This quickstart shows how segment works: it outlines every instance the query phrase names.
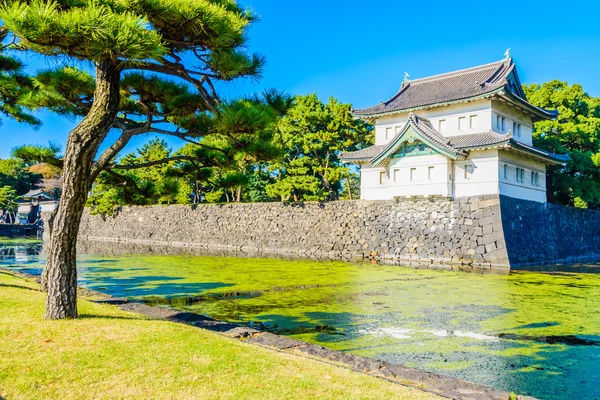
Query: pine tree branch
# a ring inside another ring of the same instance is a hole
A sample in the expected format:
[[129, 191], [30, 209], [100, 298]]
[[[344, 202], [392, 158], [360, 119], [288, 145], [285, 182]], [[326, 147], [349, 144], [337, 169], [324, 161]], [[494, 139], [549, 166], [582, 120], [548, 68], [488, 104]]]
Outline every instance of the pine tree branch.
[[171, 156], [173, 157], [168, 157], [158, 160], [148, 162], [144, 163], [127, 165], [116, 164], [107, 166], [106, 170], [112, 169], [127, 170], [143, 168], [149, 167], [157, 165], [164, 164], [175, 161], [200, 161], [198, 157], [184, 156]]

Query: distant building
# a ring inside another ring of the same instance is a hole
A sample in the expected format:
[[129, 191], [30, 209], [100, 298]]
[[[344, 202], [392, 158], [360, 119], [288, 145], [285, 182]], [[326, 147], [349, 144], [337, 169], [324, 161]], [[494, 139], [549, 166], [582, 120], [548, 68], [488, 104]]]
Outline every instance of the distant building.
[[342, 161], [360, 165], [361, 179], [361, 198], [368, 200], [382, 200], [402, 197], [423, 196], [463, 197], [490, 194], [498, 194], [546, 203], [546, 166], [564, 164], [569, 156], [550, 153], [532, 145], [532, 130], [534, 121], [554, 119], [557, 115], [557, 111], [541, 109], [529, 103], [522, 89], [514, 62], [507, 53], [507, 58], [494, 63], [420, 79], [410, 80], [407, 75], [399, 91], [389, 100], [376, 106], [354, 111], [354, 115], [375, 124], [375, 145], [359, 151], [342, 154]]
[[29, 224], [36, 223], [39, 219], [42, 212], [52, 212], [58, 207], [59, 199], [55, 198], [51, 195], [45, 192], [44, 189], [31, 190], [21, 197], [24, 199], [20, 202], [17, 214], [18, 223], [25, 224]]

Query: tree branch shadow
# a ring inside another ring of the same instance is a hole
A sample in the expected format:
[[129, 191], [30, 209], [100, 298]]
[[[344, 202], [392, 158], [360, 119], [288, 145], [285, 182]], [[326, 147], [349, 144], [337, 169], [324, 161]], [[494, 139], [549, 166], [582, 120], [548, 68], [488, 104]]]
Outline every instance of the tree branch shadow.
[[40, 292], [40, 290], [33, 288], [25, 286], [10, 284], [8, 284], [0, 283], [0, 288], [4, 288], [5, 287], [9, 288], [22, 289], [28, 290], [36, 292]]
[[141, 321], [148, 321], [149, 319], [141, 317], [131, 316], [133, 317], [115, 316], [106, 315], [84, 314], [80, 314], [78, 319], [107, 319], [120, 320]]

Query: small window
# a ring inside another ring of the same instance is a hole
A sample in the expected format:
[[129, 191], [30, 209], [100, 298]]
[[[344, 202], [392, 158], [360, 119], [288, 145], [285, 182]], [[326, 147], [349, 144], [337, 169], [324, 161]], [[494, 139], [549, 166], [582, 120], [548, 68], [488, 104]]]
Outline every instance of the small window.
[[476, 129], [477, 117], [477, 115], [471, 115], [470, 118], [470, 123], [469, 127], [471, 130]]
[[473, 173], [473, 165], [471, 164], [466, 164], [464, 168], [464, 177], [466, 180], [470, 179]]
[[441, 133], [445, 131], [446, 125], [446, 121], [445, 119], [441, 119], [440, 121], [439, 119], [439, 132]]
[[531, 174], [531, 184], [535, 186], [535, 172], [532, 171]]
[[400, 173], [399, 169], [395, 169], [393, 173], [393, 180], [396, 184], [399, 180], [399, 171]]
[[382, 185], [386, 183], [386, 173], [387, 172], [383, 171], [381, 172], [380, 173], [380, 184]]
[[520, 138], [521, 136], [521, 125], [519, 124], [517, 124], [516, 129], [516, 136]]
[[466, 117], [459, 117], [458, 119], [459, 131], [465, 131], [466, 129]]
[[504, 179], [507, 180], [508, 178], [508, 165], [505, 164], [504, 167]]
[[496, 119], [496, 126], [497, 130], [500, 130], [501, 128], [501, 116], [498, 115]]
[[402, 128], [402, 126], [396, 126], [395, 131], [395, 136], [397, 136], [400, 132]]
[[503, 133], [505, 130], [505, 119], [503, 116], [501, 119], [501, 129]]
[[428, 180], [431, 181], [433, 180], [434, 174], [434, 168], [433, 166], [429, 166], [428, 169]]
[[416, 179], [416, 175], [417, 169], [415, 168], [411, 168], [410, 171], [410, 180], [414, 182]]
[[517, 168], [516, 171], [516, 181], [520, 183], [524, 183], [524, 174], [525, 172], [523, 168]]
[[513, 123], [512, 127], [513, 125], [512, 131], [513, 135], [517, 136], [517, 124], [518, 123], [514, 122]]
[[392, 134], [392, 128], [390, 127], [388, 128], [386, 128], [385, 139], [387, 140], [391, 138]]

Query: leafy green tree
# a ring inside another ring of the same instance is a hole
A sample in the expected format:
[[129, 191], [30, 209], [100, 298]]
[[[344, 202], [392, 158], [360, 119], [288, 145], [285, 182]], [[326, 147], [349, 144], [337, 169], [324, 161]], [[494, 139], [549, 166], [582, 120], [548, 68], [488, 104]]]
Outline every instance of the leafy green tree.
[[0, 188], [0, 220], [13, 222], [15, 219], [15, 214], [18, 209], [18, 203], [19, 197], [14, 189], [10, 186], [4, 186]]
[[22, 99], [25, 96], [33, 89], [33, 81], [23, 73], [24, 64], [16, 58], [5, 53], [12, 43], [9, 37], [9, 30], [0, 25], [0, 115], [36, 126], [40, 125], [40, 121], [32, 115], [23, 104]]
[[28, 165], [20, 159], [15, 158], [6, 159], [0, 160], [0, 186], [8, 186], [15, 190], [17, 194], [21, 195], [26, 193], [41, 181], [43, 175], [31, 172], [30, 173]]
[[[113, 214], [117, 206], [125, 205], [179, 204], [186, 204], [190, 203], [191, 188], [184, 179], [169, 174], [176, 162], [172, 162], [153, 165], [147, 167], [121, 171], [113, 169], [101, 173], [93, 187], [88, 203], [93, 213], [108, 214]], [[120, 164], [134, 166], [146, 163], [150, 163], [170, 157], [173, 153], [168, 147], [166, 141], [157, 137], [145, 145], [135, 153], [128, 154], [120, 160]]]
[[549, 151], [562, 154], [568, 153], [571, 159], [565, 166], [548, 168], [548, 195], [550, 201], [567, 205], [600, 209], [600, 98], [592, 97], [584, 91], [581, 85], [570, 85], [562, 81], [554, 80], [541, 85], [535, 84], [524, 86], [525, 93], [532, 104], [543, 108], [558, 109], [559, 115], [555, 121], [544, 121], [536, 122], [534, 126], [534, 144]]
[[[68, 66], [40, 73], [35, 81], [36, 88], [25, 104], [30, 107], [43, 107], [63, 115], [84, 117], [69, 134], [64, 156], [61, 161], [64, 181], [60, 205], [54, 217], [51, 242], [42, 281], [47, 291], [46, 318], [56, 319], [77, 317], [76, 296], [76, 244], [79, 225], [88, 194], [96, 177], [104, 170], [115, 169], [114, 158], [127, 144], [133, 136], [151, 132], [182, 137], [201, 137], [207, 133], [206, 112], [216, 112], [219, 102], [214, 83], [218, 81], [229, 81], [242, 77], [258, 77], [263, 63], [262, 58], [248, 53], [245, 48], [247, 28], [255, 19], [251, 12], [241, 7], [233, 0], [108, 0], [104, 1], [25, 0], [5, 2], [0, 7], [0, 30], [15, 39], [15, 49], [43, 54], [58, 61], [67, 59], [89, 61], [93, 65], [95, 78], [82, 71]], [[121, 130], [121, 135], [101, 155], [97, 154], [100, 145], [112, 128]]]
[[276, 200], [267, 193], [267, 187], [275, 182], [275, 179], [269, 171], [266, 165], [261, 164], [255, 167], [249, 177], [246, 187], [247, 190], [243, 198], [243, 201], [252, 202], [268, 202]]
[[[222, 103], [219, 107], [219, 112], [214, 124], [212, 134], [201, 142], [186, 146], [177, 153], [191, 158], [179, 164], [181, 174], [193, 179], [190, 184], [197, 189], [202, 188], [212, 203], [224, 200], [239, 202], [248, 197], [247, 190], [257, 190], [255, 174], [264, 171], [264, 164], [281, 157], [281, 151], [274, 143], [273, 138], [276, 125], [292, 104], [292, 97], [275, 90], [269, 90], [258, 96]], [[248, 188], [252, 183], [253, 189]], [[196, 198], [202, 197], [197, 193]], [[201, 158], [204, 162], [198, 163]]]
[[278, 181], [266, 187], [269, 196], [278, 197], [285, 201], [291, 198], [295, 201], [306, 200], [334, 200], [339, 198], [342, 180], [348, 177], [351, 171], [340, 162], [340, 153], [346, 151], [355, 151], [373, 143], [372, 126], [353, 117], [351, 105], [340, 103], [332, 97], [327, 104], [323, 104], [315, 94], [303, 96], [297, 96], [295, 102], [278, 125], [274, 139], [286, 154], [281, 162], [273, 166]]

